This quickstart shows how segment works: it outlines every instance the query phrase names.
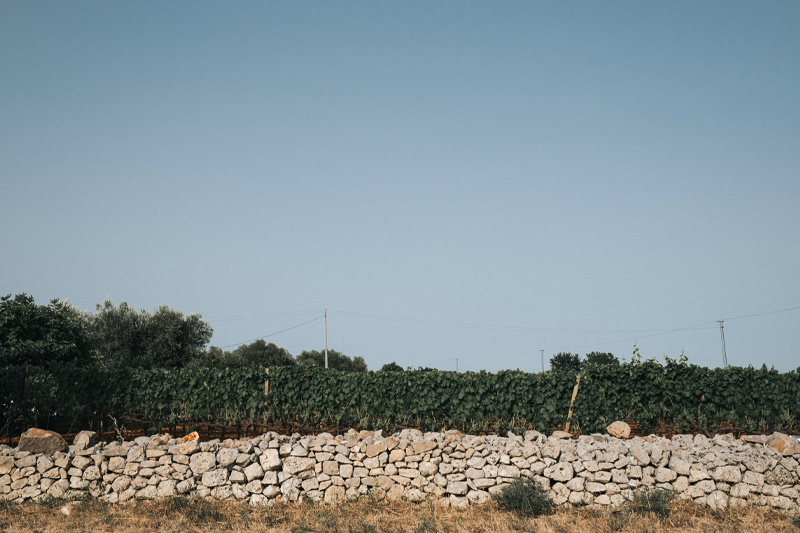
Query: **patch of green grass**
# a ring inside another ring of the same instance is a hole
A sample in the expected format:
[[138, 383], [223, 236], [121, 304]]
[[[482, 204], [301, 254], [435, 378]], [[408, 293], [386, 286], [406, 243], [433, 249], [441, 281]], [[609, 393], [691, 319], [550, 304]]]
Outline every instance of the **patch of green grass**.
[[554, 504], [548, 492], [534, 479], [521, 477], [506, 486], [499, 492], [492, 496], [501, 509], [508, 510], [524, 516], [535, 516], [552, 512], [554, 508]]

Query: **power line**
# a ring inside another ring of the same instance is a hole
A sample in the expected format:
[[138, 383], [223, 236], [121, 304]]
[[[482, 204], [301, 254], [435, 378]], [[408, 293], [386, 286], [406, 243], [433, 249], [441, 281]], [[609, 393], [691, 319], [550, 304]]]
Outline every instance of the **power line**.
[[800, 309], [800, 306], [783, 309], [765, 312], [747, 315], [745, 315], [734, 317], [730, 317], [722, 320], [734, 320], [738, 319], [747, 318], [772, 314], [779, 313], [796, 310]]
[[[716, 322], [721, 324], [724, 320], [731, 320], [747, 318], [798, 310], [800, 306], [759, 313], [726, 318], [721, 321], [711, 321], [691, 326], [663, 331], [640, 336], [599, 343], [595, 343], [557, 348], [548, 348], [547, 351], [560, 351], [601, 346], [625, 342], [636, 341], [641, 338], [645, 338], [667, 334], [681, 331], [717, 329], [717, 326], [710, 326]], [[493, 357], [493, 360], [519, 357], [534, 354], [535, 350], [508, 355]], [[722, 339], [723, 361], [725, 366], [727, 366], [727, 359], [725, 349], [724, 333], [722, 333]], [[463, 358], [461, 359], [472, 360], [481, 358], [480, 356]], [[623, 331], [632, 331], [630, 330], [620, 330]]]
[[257, 314], [241, 315], [226, 315], [220, 316], [204, 317], [205, 320], [224, 321], [244, 320], [269, 317], [288, 316], [294, 316], [315, 313], [319, 313], [318, 309], [314, 310], [280, 312]]
[[229, 345], [221, 347], [222, 349], [234, 346], [238, 346], [244, 344], [267, 338], [281, 333], [295, 329], [310, 323], [314, 322], [323, 318], [323, 316], [320, 316], [308, 321], [277, 332], [272, 333], [258, 338]]

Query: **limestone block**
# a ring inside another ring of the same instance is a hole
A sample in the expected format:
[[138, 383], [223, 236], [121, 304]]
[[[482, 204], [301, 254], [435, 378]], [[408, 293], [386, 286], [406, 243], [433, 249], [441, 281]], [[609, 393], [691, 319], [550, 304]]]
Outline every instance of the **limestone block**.
[[706, 496], [706, 502], [709, 507], [713, 509], [722, 509], [727, 508], [728, 504], [728, 496], [724, 492], [718, 491], [714, 491]]
[[424, 462], [420, 463], [418, 468], [421, 475], [426, 477], [431, 476], [437, 473], [438, 469], [437, 465], [431, 462], [427, 461], [422, 461]]
[[648, 453], [642, 447], [638, 446], [630, 447], [630, 452], [636, 460], [639, 466], [646, 466], [650, 464], [650, 457]]
[[[127, 463], [140, 463], [145, 460], [145, 447], [138, 445], [130, 447], [127, 452]], [[121, 449], [123, 447], [118, 447]], [[106, 450], [107, 455], [108, 450]]]
[[467, 494], [467, 498], [471, 504], [478, 505], [484, 504], [489, 501], [491, 497], [488, 492], [481, 490], [470, 490]]
[[679, 458], [673, 455], [668, 462], [669, 469], [673, 470], [677, 474], [683, 476], [688, 476], [690, 472], [691, 466], [689, 462], [685, 460]]
[[423, 441], [418, 441], [413, 443], [413, 447], [415, 455], [420, 455], [437, 448], [437, 444], [435, 441], [425, 440]]
[[447, 484], [446, 492], [450, 494], [460, 495], [464, 495], [468, 493], [469, 488], [466, 482], [462, 481], [452, 481]]
[[90, 465], [94, 464], [93, 460], [89, 458], [81, 456], [76, 456], [72, 461], [72, 467], [82, 470], [86, 469]]
[[630, 426], [626, 423], [621, 421], [615, 421], [607, 427], [607, 432], [614, 437], [619, 438], [625, 439], [629, 438], [631, 430]]
[[57, 452], [61, 452], [68, 449], [68, 444], [59, 433], [52, 431], [33, 428], [23, 433], [19, 438], [18, 449], [21, 453], [25, 451], [35, 454], [42, 454], [51, 456]]
[[214, 487], [222, 485], [227, 481], [228, 475], [228, 470], [224, 469], [208, 470], [203, 473], [201, 482], [203, 486], [210, 487]]
[[714, 480], [730, 483], [739, 483], [742, 479], [742, 474], [738, 466], [724, 466], [718, 468], [714, 471], [712, 476]]
[[751, 471], [745, 471], [743, 478], [743, 482], [753, 486], [759, 487], [763, 485], [765, 481], [765, 477], [763, 474]]
[[[499, 477], [510, 478], [516, 478], [520, 477], [520, 471], [518, 467], [511, 465], [500, 465], [497, 469], [497, 474]], [[571, 475], [572, 470], [571, 466], [567, 464]]]
[[219, 500], [224, 500], [229, 498], [233, 495], [233, 491], [232, 486], [228, 485], [221, 485], [211, 489], [210, 495]]
[[234, 464], [239, 454], [238, 450], [234, 448], [222, 448], [217, 452], [216, 457], [216, 461], [219, 466], [220, 467], [224, 468]]
[[670, 482], [677, 478], [677, 474], [672, 470], [662, 467], [656, 469], [654, 477], [656, 481], [661, 483]]
[[[568, 481], [574, 477], [574, 469], [570, 463], [562, 462], [554, 465], [544, 470], [544, 476], [559, 482], [564, 482]], [[503, 466], [499, 470], [499, 475], [502, 477], [513, 477], [503, 474]]]
[[331, 504], [339, 502], [344, 501], [345, 497], [345, 488], [341, 486], [332, 485], [325, 490], [324, 499], [325, 504]]
[[389, 455], [388, 462], [393, 463], [403, 461], [405, 457], [405, 452], [401, 449], [392, 449]]
[[37, 458], [36, 463], [36, 468], [39, 473], [42, 474], [54, 467], [54, 463], [49, 457], [42, 455]]
[[261, 466], [257, 463], [253, 463], [245, 468], [243, 472], [248, 482], [264, 477], [264, 471]]

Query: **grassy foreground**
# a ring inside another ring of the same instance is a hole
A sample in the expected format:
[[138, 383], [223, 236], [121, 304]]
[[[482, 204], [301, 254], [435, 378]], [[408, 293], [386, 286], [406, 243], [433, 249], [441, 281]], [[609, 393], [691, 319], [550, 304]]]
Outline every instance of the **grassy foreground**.
[[670, 502], [667, 516], [632, 509], [624, 510], [559, 509], [552, 515], [526, 518], [499, 509], [495, 503], [459, 510], [424, 504], [377, 502], [365, 499], [336, 506], [301, 504], [278, 505], [266, 508], [254, 508], [242, 503], [175, 498], [154, 502], [132, 502], [126, 505], [111, 505], [95, 500], [71, 503], [56, 500], [18, 505], [0, 502], [0, 533], [52, 533], [64, 531], [98, 532], [223, 532], [352, 533], [416, 533], [597, 532], [655, 533], [660, 532], [718, 532], [722, 533], [755, 532], [800, 532], [800, 518], [763, 508], [740, 508], [717, 511], [680, 501]]

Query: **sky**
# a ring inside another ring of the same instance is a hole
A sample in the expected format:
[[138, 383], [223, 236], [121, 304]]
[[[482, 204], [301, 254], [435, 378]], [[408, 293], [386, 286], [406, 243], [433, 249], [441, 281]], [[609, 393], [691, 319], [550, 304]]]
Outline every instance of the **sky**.
[[730, 365], [794, 370], [800, 363], [800, 9], [798, 1], [744, 2], [20, 2], [0, 0], [0, 294], [30, 293], [40, 305], [58, 297], [86, 310], [107, 299], [150, 311], [165, 303], [185, 313], [202, 313], [215, 330], [211, 345], [233, 347], [262, 337], [293, 352], [324, 349], [326, 308], [328, 346], [379, 369], [384, 363], [462, 371], [539, 370], [558, 352], [609, 352], [629, 360], [635, 344], [645, 359], [686, 356], [694, 365], [722, 366], [721, 320]]

